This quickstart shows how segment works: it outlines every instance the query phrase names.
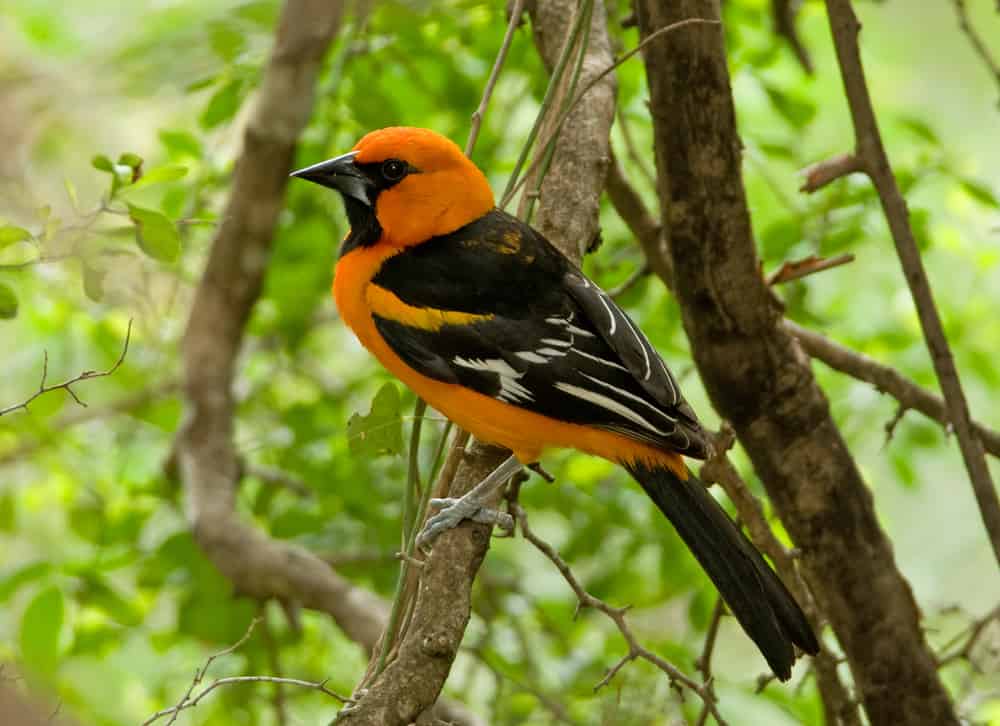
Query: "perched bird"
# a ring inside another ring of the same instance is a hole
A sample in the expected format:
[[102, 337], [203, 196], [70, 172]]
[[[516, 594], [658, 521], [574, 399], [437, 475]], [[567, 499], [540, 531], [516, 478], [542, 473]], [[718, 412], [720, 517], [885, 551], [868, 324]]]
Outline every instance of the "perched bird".
[[622, 464], [668, 518], [721, 593], [727, 605], [780, 679], [789, 679], [797, 646], [807, 653], [818, 653], [818, 642], [798, 604], [768, 564], [684, 463], [684, 457], [706, 458], [708, 445], [703, 429], [664, 362], [630, 318], [574, 264], [531, 227], [497, 208], [487, 178], [452, 141], [428, 129], [393, 127], [370, 132], [348, 153], [294, 172], [294, 176], [334, 189], [342, 195], [350, 225], [335, 269], [334, 296], [343, 320], [377, 359], [425, 401], [477, 437], [512, 450], [513, 455], [463, 499], [444, 501], [445, 509], [430, 520], [421, 536], [426, 540], [467, 518], [497, 522], [497, 514], [484, 509], [484, 497], [551, 448], [572, 448]]

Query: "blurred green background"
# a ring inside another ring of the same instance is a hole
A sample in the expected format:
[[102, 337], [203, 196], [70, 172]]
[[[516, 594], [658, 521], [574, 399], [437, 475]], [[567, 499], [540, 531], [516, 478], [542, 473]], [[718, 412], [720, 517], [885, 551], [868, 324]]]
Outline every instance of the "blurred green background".
[[[0, 409], [36, 391], [46, 350], [50, 382], [113, 364], [131, 317], [135, 323], [127, 360], [113, 376], [77, 385], [84, 409], [59, 390], [0, 420], [0, 656], [86, 724], [136, 724], [179, 699], [206, 656], [240, 638], [259, 605], [239, 597], [200, 554], [187, 528], [182, 492], [160, 470], [182, 415], [178, 345], [190, 302], [228, 187], [243, 123], [269, 49], [279, 6], [273, 1], [167, 0], [155, 3], [29, 1], [0, 8], [0, 348], [4, 357]], [[240, 490], [240, 511], [274, 537], [294, 539], [328, 558], [350, 579], [389, 598], [396, 579], [404, 457], [352, 456], [345, 425], [388, 379], [338, 322], [328, 293], [337, 245], [347, 229], [338, 198], [293, 183], [279, 227], [263, 297], [255, 309], [238, 376], [238, 447], [249, 462], [278, 469], [310, 489], [309, 498], [251, 476]], [[792, 318], [895, 367], [935, 390], [934, 375], [876, 198], [864, 179], [845, 179], [811, 197], [798, 194], [801, 167], [850, 148], [853, 136], [821, 3], [805, 2], [798, 26], [817, 68], [810, 78], [773, 31], [766, 0], [727, 0], [724, 11], [731, 70], [745, 152], [745, 177], [764, 270], [812, 254], [855, 253], [856, 262], [779, 288]], [[869, 80], [891, 159], [904, 191], [975, 418], [1000, 428], [1000, 90], [959, 30], [952, 2], [859, 2]], [[598, 694], [592, 688], [626, 648], [609, 621], [590, 612], [573, 619], [575, 600], [558, 573], [522, 540], [495, 540], [476, 586], [476, 613], [445, 691], [497, 724], [667, 724], [698, 713], [693, 699], [680, 706], [659, 671], [633, 662]], [[929, 640], [937, 648], [1000, 600], [1000, 583], [957, 447], [939, 426], [910, 411], [886, 441], [895, 402], [816, 363], [815, 369], [869, 484], [899, 561], [925, 613]], [[504, 29], [503, 2], [377, 2], [364, 22], [352, 11], [324, 66], [315, 113], [298, 151], [302, 165], [345, 151], [368, 129], [397, 124], [428, 126], [463, 142]], [[555, 455], [546, 462], [558, 483], [531, 482], [522, 493], [535, 529], [555, 545], [595, 594], [615, 604], [633, 604], [632, 619], [645, 644], [688, 670], [700, 650], [716, 593], [679, 540], [623, 471], [583, 455]], [[259, 634], [212, 669], [215, 675], [272, 674], [275, 651], [285, 675], [316, 680], [348, 693], [363, 673], [367, 657], [324, 616], [305, 612], [298, 634], [273, 604], [264, 610], [274, 649]], [[794, 683], [752, 693], [764, 663], [733, 621], [725, 619], [714, 665], [722, 710], [735, 724], [816, 724], [821, 716], [815, 685], [800, 665]], [[546, 79], [526, 25], [518, 31], [473, 157], [501, 190], [537, 110]], [[652, 277], [621, 298], [680, 377], [689, 398], [708, 425], [717, 423], [691, 364], [676, 304]], [[651, 206], [652, 141], [641, 60], [620, 68], [615, 151]], [[1000, 659], [985, 647], [976, 653], [982, 673], [958, 661], [943, 672], [964, 716], [1000, 725]], [[275, 724], [269, 685], [221, 688], [178, 723]], [[586, 270], [606, 288], [622, 282], [642, 263], [639, 249], [609, 205], [602, 212], [604, 245], [586, 260]], [[290, 724], [319, 724], [336, 706], [318, 692], [287, 691]], [[995, 54], [1000, 55], [1000, 16], [991, 0], [967, 0], [971, 16]], [[609, 7], [611, 32], [622, 50], [636, 45], [637, 30], [621, 28], [628, 3]], [[400, 425], [408, 429], [413, 396], [401, 389]], [[425, 427], [428, 459], [441, 422]], [[737, 450], [737, 459], [759, 494], [759, 485]], [[129, 183], [140, 158], [145, 178]]]

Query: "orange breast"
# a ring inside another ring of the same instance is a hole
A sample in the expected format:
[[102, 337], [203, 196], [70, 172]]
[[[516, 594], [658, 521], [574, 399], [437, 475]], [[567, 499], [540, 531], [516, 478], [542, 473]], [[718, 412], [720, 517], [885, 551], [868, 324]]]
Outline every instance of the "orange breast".
[[431, 406], [480, 439], [511, 449], [520, 461], [527, 464], [537, 461], [544, 451], [551, 448], [573, 448], [620, 463], [635, 461], [667, 467], [685, 479], [687, 472], [681, 456], [649, 446], [620, 435], [598, 429], [557, 420], [508, 404], [459, 385], [441, 382], [425, 376], [408, 366], [390, 347], [375, 328], [369, 303], [368, 285], [385, 260], [400, 251], [388, 245], [377, 244], [366, 248], [357, 248], [341, 258], [337, 265], [334, 278], [334, 297], [341, 316], [365, 347], [389, 370]]

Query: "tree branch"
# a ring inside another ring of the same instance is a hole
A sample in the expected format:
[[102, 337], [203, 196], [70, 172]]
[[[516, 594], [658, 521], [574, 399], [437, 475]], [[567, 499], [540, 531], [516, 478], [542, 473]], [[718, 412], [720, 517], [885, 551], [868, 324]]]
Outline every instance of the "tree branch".
[[863, 70], [858, 41], [860, 26], [849, 0], [826, 0], [831, 30], [855, 131], [856, 155], [861, 159], [879, 197], [918, 315], [948, 412], [948, 417], [955, 431], [963, 458], [996, 559], [1000, 564], [1000, 500], [991, 478], [982, 445], [973, 428], [969, 408], [909, 220], [908, 209], [894, 177], [881, 137]]
[[807, 49], [799, 36], [795, 22], [801, 0], [771, 0], [772, 16], [776, 34], [786, 39], [803, 69], [808, 74], [812, 75], [814, 71], [812, 62]]
[[0, 409], [0, 416], [19, 410], [28, 410], [28, 405], [38, 397], [52, 391], [61, 389], [66, 391], [79, 406], [86, 408], [87, 404], [79, 398], [71, 386], [82, 381], [113, 375], [125, 360], [129, 345], [132, 327], [132, 320], [130, 318], [122, 350], [116, 362], [105, 371], [86, 370], [76, 376], [61, 383], [46, 386], [48, 371], [48, 356], [47, 351], [43, 352], [43, 367], [41, 379], [38, 390], [25, 400], [20, 403], [11, 405], [5, 408]]
[[515, 501], [510, 501], [510, 508], [517, 521], [523, 536], [553, 563], [576, 595], [580, 608], [590, 608], [603, 613], [614, 623], [629, 647], [628, 653], [620, 659], [616, 665], [609, 669], [604, 678], [595, 686], [595, 690], [607, 685], [627, 663], [637, 659], [645, 660], [663, 672], [675, 689], [684, 688], [696, 694], [703, 702], [705, 708], [716, 720], [718, 726], [726, 726], [726, 722], [718, 711], [715, 697], [710, 684], [710, 674], [706, 673], [706, 683], [700, 684], [679, 670], [676, 666], [641, 645], [629, 626], [626, 617], [628, 607], [614, 607], [586, 591], [569, 566], [549, 543], [537, 536], [529, 526], [525, 510]]
[[[673, 42], [649, 45], [645, 53], [653, 119], [662, 218], [669, 221], [666, 246], [674, 268], [675, 292], [699, 371], [715, 408], [735, 429], [801, 555], [799, 561], [846, 654], [871, 723], [920, 726], [927, 723], [957, 725], [957, 720], [920, 627], [920, 614], [909, 587], [894, 562], [891, 545], [879, 525], [870, 494], [830, 414], [828, 403], [792, 337], [780, 326], [781, 308], [760, 274], [741, 171], [741, 154], [721, 28], [706, 25], [672, 37]], [[641, 35], [688, 17], [718, 17], [718, 4], [713, 0], [639, 1]]]
[[[959, 27], [967, 37], [974, 51], [980, 58], [999, 86], [1000, 84], [1000, 65], [994, 57], [980, 35], [972, 25], [966, 6], [965, 0], [952, 0], [958, 17]], [[997, 9], [1000, 11], [1000, 4]]]
[[[367, 681], [356, 705], [338, 713], [338, 724], [381, 726], [406, 726], [437, 699], [451, 668], [471, 613], [471, 586], [489, 546], [490, 526], [468, 522], [441, 535], [419, 571], [420, 583], [405, 628], [397, 642], [395, 654], [380, 674]], [[551, 168], [544, 181], [537, 225], [552, 225], [549, 239], [574, 259], [579, 259], [578, 240], [589, 240], [596, 234], [598, 201], [609, 144], [609, 132], [614, 111], [614, 92], [606, 102], [596, 102], [601, 85], [591, 91], [596, 101], [574, 111], [562, 129]], [[575, 3], [570, 0], [539, 0], [532, 9], [534, 28], [542, 56], [548, 60], [561, 49]], [[450, 483], [448, 494], [457, 498], [470, 490], [509, 455], [502, 450], [476, 443], [461, 463], [452, 483], [446, 464], [437, 485]], [[611, 62], [602, 2], [595, 0], [587, 54], [583, 61], [580, 82], [584, 84]], [[613, 86], [613, 76], [606, 76], [602, 82]]]
[[[783, 325], [797, 340], [807, 354], [834, 369], [862, 381], [872, 384], [879, 391], [890, 395], [898, 401], [902, 410], [915, 410], [936, 421], [950, 431], [951, 427], [945, 402], [941, 397], [927, 390], [895, 369], [839, 344], [820, 334], [805, 328], [789, 320], [784, 320]], [[971, 425], [988, 452], [1000, 458], [1000, 432], [974, 421]]]

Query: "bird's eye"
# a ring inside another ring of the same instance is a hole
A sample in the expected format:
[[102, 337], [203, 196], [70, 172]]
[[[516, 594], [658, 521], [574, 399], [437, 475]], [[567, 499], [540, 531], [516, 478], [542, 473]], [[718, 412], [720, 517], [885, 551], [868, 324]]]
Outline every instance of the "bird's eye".
[[395, 159], [391, 159], [384, 162], [381, 169], [383, 177], [390, 181], [397, 181], [403, 178], [407, 169], [407, 165], [402, 161]]

